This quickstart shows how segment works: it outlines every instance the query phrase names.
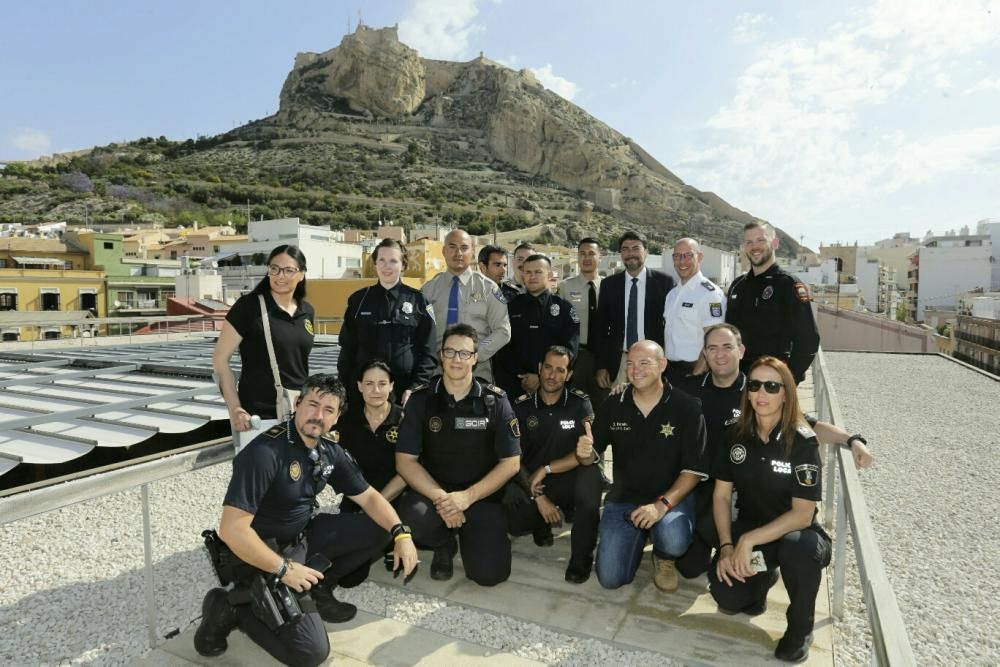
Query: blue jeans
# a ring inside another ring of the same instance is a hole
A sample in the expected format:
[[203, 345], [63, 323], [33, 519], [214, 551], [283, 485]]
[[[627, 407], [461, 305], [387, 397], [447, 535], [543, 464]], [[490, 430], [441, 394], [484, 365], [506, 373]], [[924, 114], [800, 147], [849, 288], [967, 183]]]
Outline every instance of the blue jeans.
[[648, 539], [652, 541], [654, 553], [660, 558], [673, 560], [683, 555], [692, 543], [695, 507], [693, 494], [689, 494], [681, 503], [669, 512], [649, 530], [635, 528], [628, 516], [639, 506], [631, 503], [606, 502], [599, 526], [599, 540], [596, 556], [596, 571], [598, 580], [603, 588], [614, 589], [632, 582], [641, 560], [643, 550]]

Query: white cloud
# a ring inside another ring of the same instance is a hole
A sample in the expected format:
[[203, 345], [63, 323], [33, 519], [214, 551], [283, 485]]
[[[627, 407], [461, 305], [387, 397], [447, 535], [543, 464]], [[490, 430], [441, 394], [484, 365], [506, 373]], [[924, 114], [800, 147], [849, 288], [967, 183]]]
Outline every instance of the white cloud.
[[483, 30], [482, 26], [473, 22], [479, 11], [475, 0], [416, 0], [411, 13], [399, 21], [399, 34], [400, 40], [418, 51], [421, 57], [438, 59], [455, 60], [467, 57], [470, 37]]
[[31, 157], [37, 157], [46, 153], [50, 150], [51, 144], [51, 139], [46, 133], [40, 130], [31, 128], [20, 128], [13, 134], [12, 141], [14, 147], [23, 152], [31, 154]]
[[[910, 136], [895, 128], [909, 127], [907, 115], [928, 101], [919, 95], [938, 95], [964, 74], [966, 55], [1000, 45], [1000, 33], [987, 19], [987, 2], [969, 2], [884, 0], [833, 29], [821, 39], [788, 39], [759, 45], [755, 59], [737, 79], [734, 96], [704, 123], [718, 143], [693, 149], [680, 157], [681, 171], [694, 186], [715, 191], [749, 210], [795, 229], [804, 229], [820, 210], [835, 210], [857, 201], [872, 201], [914, 185], [996, 163], [1000, 157], [1000, 126], [967, 127], [957, 115], [937, 119], [919, 135]], [[885, 125], [871, 124], [869, 117], [875, 112]], [[979, 84], [992, 89], [997, 80], [985, 80]], [[1000, 2], [993, 0], [994, 16], [1000, 14]]]
[[738, 43], [749, 43], [757, 41], [762, 37], [761, 29], [772, 22], [771, 18], [765, 15], [757, 14], [743, 13], [737, 17], [732, 36], [733, 40]]
[[551, 64], [547, 64], [542, 67], [529, 69], [544, 87], [568, 100], [573, 100], [576, 95], [580, 92], [580, 87], [571, 81], [554, 73]]
[[624, 77], [616, 81], [611, 82], [608, 86], [609, 89], [614, 90], [629, 88], [634, 88], [639, 85], [639, 81], [635, 79], [627, 77]]
[[963, 91], [963, 95], [969, 95], [986, 92], [1000, 92], [1000, 78], [994, 78], [986, 77], [977, 82]]

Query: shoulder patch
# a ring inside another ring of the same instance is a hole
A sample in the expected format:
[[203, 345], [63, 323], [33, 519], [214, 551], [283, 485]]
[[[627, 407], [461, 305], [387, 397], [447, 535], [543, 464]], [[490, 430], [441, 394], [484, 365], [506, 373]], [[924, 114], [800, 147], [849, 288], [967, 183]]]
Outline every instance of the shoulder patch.
[[283, 424], [277, 424], [266, 431], [265, 434], [272, 438], [275, 438], [282, 435], [286, 432], [286, 426]]
[[515, 399], [515, 404], [519, 404], [524, 402], [528, 400], [530, 397], [527, 393], [521, 395]]
[[491, 290], [494, 297], [501, 303], [505, 305], [508, 303], [508, 299], [504, 295], [500, 287], [496, 287]]
[[806, 425], [801, 425], [797, 427], [797, 432], [801, 435], [806, 438], [816, 438], [814, 431]]
[[492, 384], [484, 384], [483, 386], [484, 388], [501, 397], [506, 396], [506, 392], [502, 389]]
[[585, 400], [589, 400], [589, 395], [583, 391], [577, 388], [571, 388], [569, 391], [570, 394], [578, 397]]
[[794, 282], [794, 288], [797, 298], [800, 302], [807, 303], [810, 301], [810, 297], [809, 292], [807, 287], [804, 283], [800, 282]]

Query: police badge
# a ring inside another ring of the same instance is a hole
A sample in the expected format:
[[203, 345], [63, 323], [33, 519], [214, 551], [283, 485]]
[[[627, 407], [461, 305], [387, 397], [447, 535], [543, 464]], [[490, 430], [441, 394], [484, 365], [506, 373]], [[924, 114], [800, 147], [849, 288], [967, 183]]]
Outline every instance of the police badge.
[[555, 317], [559, 316], [560, 312], [560, 308], [559, 304], [552, 303], [550, 307], [550, 314], [554, 317]]
[[413, 313], [413, 304], [410, 302], [404, 302], [401, 306], [402, 312], [408, 315]]

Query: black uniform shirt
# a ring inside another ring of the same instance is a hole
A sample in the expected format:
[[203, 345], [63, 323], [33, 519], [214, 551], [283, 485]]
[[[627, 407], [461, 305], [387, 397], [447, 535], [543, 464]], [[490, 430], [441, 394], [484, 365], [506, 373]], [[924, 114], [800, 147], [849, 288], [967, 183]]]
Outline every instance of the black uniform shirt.
[[606, 497], [607, 501], [643, 504], [652, 502], [671, 487], [682, 472], [688, 472], [705, 479], [708, 475], [709, 463], [705, 458], [705, 426], [698, 401], [681, 391], [675, 391], [669, 384], [664, 387], [662, 399], [645, 418], [634, 403], [631, 386], [618, 396], [609, 397], [599, 409], [593, 426], [594, 448], [602, 453], [609, 445], [613, 447], [613, 485]]
[[552, 405], [546, 404], [537, 393], [519, 397], [515, 403], [514, 408], [521, 430], [522, 467], [530, 473], [551, 462], [575, 451], [578, 438], [584, 434], [584, 422], [593, 420], [594, 416], [590, 401], [586, 394], [576, 389], [565, 388], [561, 399]]
[[685, 392], [700, 400], [706, 427], [706, 460], [710, 462], [714, 460], [714, 453], [717, 449], [725, 447], [728, 441], [725, 434], [728, 427], [736, 423], [741, 413], [740, 406], [746, 383], [746, 376], [741, 371], [729, 387], [719, 387], [714, 384], [710, 372], [701, 375], [689, 376], [682, 387]]
[[[223, 504], [231, 506], [254, 515], [251, 526], [262, 539], [274, 538], [280, 543], [290, 542], [300, 534], [312, 516], [315, 498], [328, 481], [338, 493], [353, 496], [363, 492], [369, 487], [356, 464], [340, 446], [324, 439], [318, 447], [322, 447], [320, 461], [314, 462], [310, 459], [309, 450], [302, 441], [293, 423], [289, 432], [286, 424], [279, 424], [258, 436], [237, 455], [233, 463], [233, 472]], [[314, 471], [318, 466], [321, 477], [320, 483], [314, 479]]]
[[366, 480], [375, 488], [381, 491], [396, 474], [395, 461], [395, 449], [399, 434], [399, 427], [403, 417], [403, 408], [393, 403], [386, 418], [373, 433], [370, 428], [362, 406], [355, 409], [350, 409], [341, 416], [335, 428], [339, 444], [352, 455], [360, 468]]
[[[276, 398], [273, 379], [257, 294], [247, 294], [240, 297], [227, 312], [226, 319], [242, 338], [239, 346], [241, 365], [238, 392], [241, 405], [247, 412], [268, 420], [276, 418]], [[299, 302], [295, 315], [291, 316], [277, 305], [270, 291], [266, 289], [264, 296], [271, 327], [272, 340], [282, 385], [286, 389], [299, 390], [309, 375], [308, 358], [313, 345], [314, 333], [314, 312], [312, 306], [303, 300]]]
[[523, 293], [523, 290], [513, 283], [509, 281], [503, 281], [499, 286], [502, 294], [508, 303], [521, 293]]
[[784, 272], [775, 264], [760, 275], [754, 275], [752, 270], [738, 277], [731, 285], [727, 298], [726, 321], [739, 328], [746, 351], [740, 366], [745, 372], [759, 356], [772, 355], [787, 363], [797, 381], [801, 381], [813, 360], [819, 344], [819, 337], [810, 302], [808, 288], [794, 277]]
[[377, 282], [371, 286], [357, 291], [349, 297], [339, 338], [340, 352], [338, 367], [340, 377], [353, 396], [361, 367], [375, 358], [385, 361], [391, 368], [396, 379], [395, 392], [398, 398], [407, 390], [428, 382], [437, 364], [437, 358], [433, 349], [436, 340], [435, 323], [426, 299], [420, 291], [400, 282], [388, 290]]
[[817, 440], [812, 430], [802, 425], [796, 431], [790, 455], [785, 456], [785, 445], [780, 439], [780, 423], [772, 430], [768, 443], [762, 443], [756, 434], [748, 440], [739, 437], [734, 430], [730, 432], [729, 447], [718, 448], [712, 468], [712, 476], [719, 480], [732, 482], [738, 494], [739, 519], [755, 526], [765, 525], [792, 509], [792, 498], [801, 498], [819, 502], [821, 498], [821, 462]]
[[446, 390], [442, 379], [438, 378], [431, 385], [417, 389], [410, 396], [400, 428], [397, 452], [418, 456], [421, 464], [440, 486], [448, 491], [463, 490], [481, 479], [502, 459], [520, 455], [520, 429], [505, 393], [492, 385], [483, 385], [474, 378], [468, 395], [457, 403]]
[[551, 345], [561, 345], [567, 347], [575, 359], [579, 345], [579, 319], [573, 306], [566, 300], [546, 290], [536, 297], [526, 293], [517, 295], [507, 306], [512, 329], [511, 340], [501, 353], [504, 362], [510, 366], [507, 370], [515, 373], [538, 373], [538, 365], [543, 359], [545, 350]]

